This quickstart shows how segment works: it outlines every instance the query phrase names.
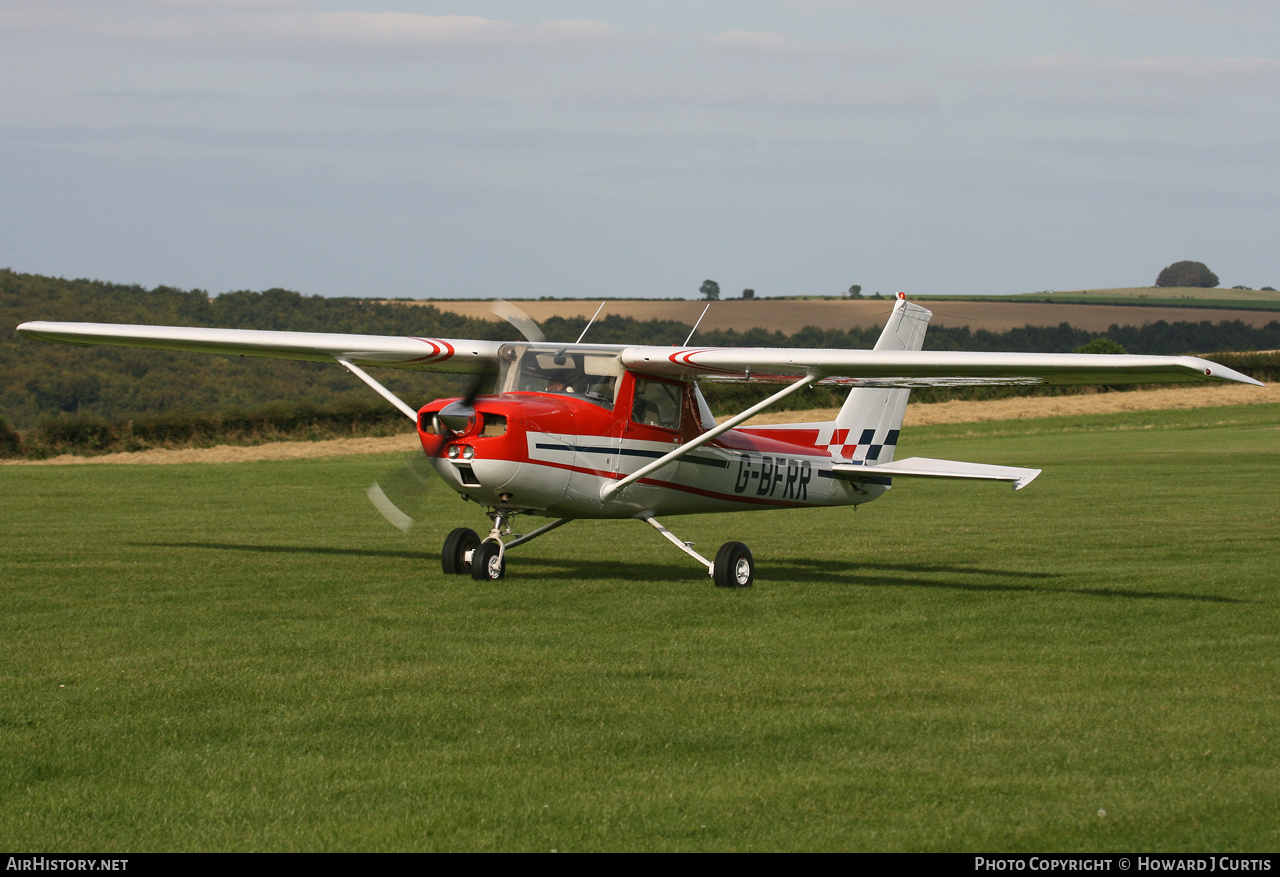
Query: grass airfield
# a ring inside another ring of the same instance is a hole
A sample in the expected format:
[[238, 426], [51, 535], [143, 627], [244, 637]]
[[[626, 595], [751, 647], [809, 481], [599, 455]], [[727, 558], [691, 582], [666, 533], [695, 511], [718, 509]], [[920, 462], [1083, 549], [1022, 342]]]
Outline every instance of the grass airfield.
[[453, 525], [480, 527], [480, 511], [438, 488], [433, 520], [404, 538], [368, 508], [363, 489], [395, 464], [388, 455], [226, 465], [7, 467], [0, 471], [4, 610], [0, 641], [0, 829], [14, 850], [703, 850], [1260, 851], [1280, 847], [1280, 501], [1280, 404], [926, 427], [905, 431], [899, 453], [1045, 468], [1045, 475], [1018, 494], [1001, 485], [900, 481], [888, 495], [856, 512], [851, 509], [676, 518], [664, 522], [706, 553], [730, 538], [749, 543], [760, 565], [755, 589], [724, 592], [641, 522], [578, 522], [512, 553], [505, 582], [483, 585], [439, 573], [438, 544]]

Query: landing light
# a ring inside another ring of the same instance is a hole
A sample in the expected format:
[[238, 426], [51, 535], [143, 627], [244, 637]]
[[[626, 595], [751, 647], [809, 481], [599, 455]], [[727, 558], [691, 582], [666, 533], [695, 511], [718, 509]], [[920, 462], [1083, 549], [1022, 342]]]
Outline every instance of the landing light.
[[471, 446], [467, 446], [463, 448], [462, 455], [464, 459], [469, 460], [473, 459], [475, 455], [475, 450]]
[[450, 445], [446, 451], [446, 455], [450, 460], [457, 459], [460, 453], [460, 448], [456, 445]]

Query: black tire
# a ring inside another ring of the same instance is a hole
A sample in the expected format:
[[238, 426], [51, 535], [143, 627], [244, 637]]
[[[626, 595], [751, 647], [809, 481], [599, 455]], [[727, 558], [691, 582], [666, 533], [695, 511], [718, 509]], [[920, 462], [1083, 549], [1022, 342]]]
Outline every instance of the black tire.
[[502, 579], [505, 574], [505, 555], [499, 562], [500, 546], [496, 540], [485, 540], [474, 552], [471, 567], [471, 576], [477, 581], [494, 581]]
[[459, 528], [452, 531], [445, 539], [442, 554], [442, 568], [445, 575], [471, 574], [471, 565], [467, 559], [467, 552], [474, 551], [480, 544], [480, 538], [476, 532], [467, 528]]
[[746, 588], [752, 586], [754, 578], [754, 558], [748, 547], [741, 542], [731, 542], [723, 544], [718, 552], [713, 567], [713, 580], [716, 587], [731, 588]]

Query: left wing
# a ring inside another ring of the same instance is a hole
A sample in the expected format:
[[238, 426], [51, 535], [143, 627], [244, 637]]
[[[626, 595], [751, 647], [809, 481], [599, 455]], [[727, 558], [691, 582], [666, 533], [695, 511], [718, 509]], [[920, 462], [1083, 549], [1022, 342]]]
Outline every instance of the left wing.
[[820, 382], [879, 387], [956, 386], [990, 384], [1147, 384], [1199, 381], [1236, 382], [1264, 386], [1261, 382], [1223, 366], [1197, 357], [1091, 354], [996, 353], [936, 351], [787, 349], [783, 348], [691, 348], [631, 347], [621, 352], [622, 363], [629, 369], [674, 378], [695, 378], [724, 381], [791, 381], [804, 376], [819, 376]]

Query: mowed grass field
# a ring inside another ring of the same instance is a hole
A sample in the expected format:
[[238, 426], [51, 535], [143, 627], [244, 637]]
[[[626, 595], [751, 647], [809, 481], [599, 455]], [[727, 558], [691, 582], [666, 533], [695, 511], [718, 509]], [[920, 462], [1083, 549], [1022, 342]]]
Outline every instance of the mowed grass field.
[[512, 553], [506, 581], [483, 585], [439, 573], [438, 544], [452, 526], [480, 524], [478, 511], [439, 489], [432, 523], [403, 537], [366, 506], [363, 489], [395, 462], [385, 456], [225, 465], [16, 467], [0, 469], [4, 607], [0, 631], [0, 835], [11, 850], [901, 850], [1268, 851], [1280, 846], [1280, 509], [1280, 405], [920, 427], [904, 433], [900, 453], [1046, 468], [1038, 482], [1015, 494], [1004, 485], [899, 481], [888, 495], [856, 512], [850, 509], [667, 519], [666, 523], [707, 553], [729, 538], [750, 543], [760, 566], [754, 589], [724, 592], [641, 522], [578, 522]]

